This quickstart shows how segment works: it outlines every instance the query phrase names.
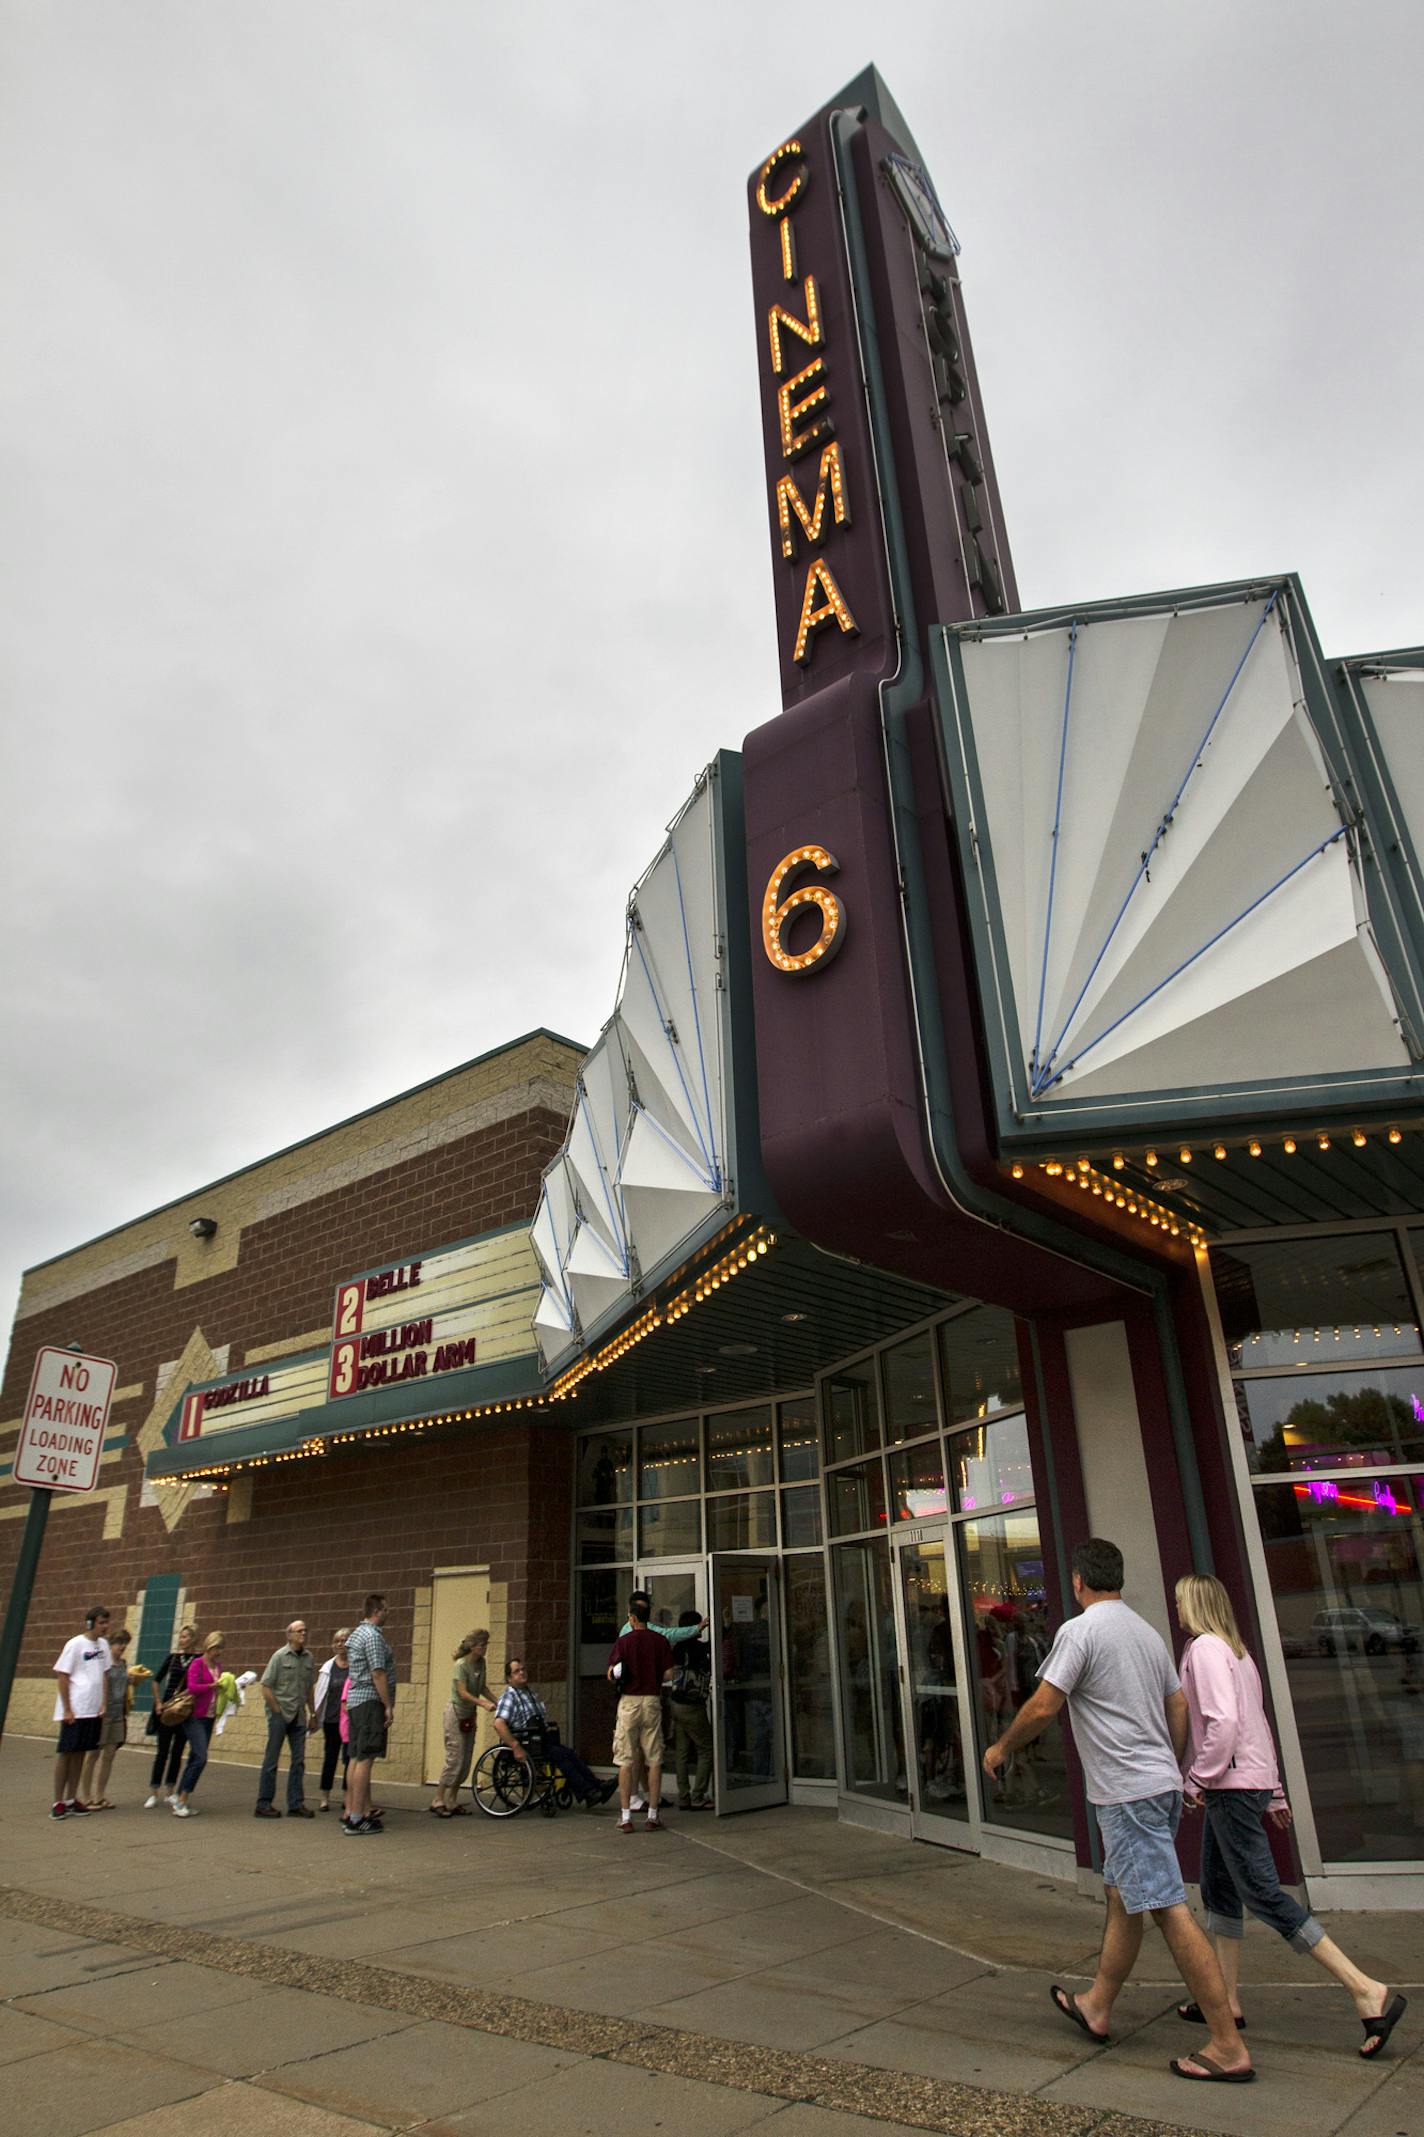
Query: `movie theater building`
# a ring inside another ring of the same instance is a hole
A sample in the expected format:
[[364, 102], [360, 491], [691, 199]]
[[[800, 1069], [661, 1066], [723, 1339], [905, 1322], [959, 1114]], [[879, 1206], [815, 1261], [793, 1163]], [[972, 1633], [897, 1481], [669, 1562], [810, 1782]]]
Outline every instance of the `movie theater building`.
[[[1289, 1868], [1323, 1907], [1424, 1905], [1424, 1103], [1423, 654], [1324, 657], [1300, 585], [1289, 575], [1024, 613], [1014, 577], [951, 233], [907, 126], [872, 70], [768, 153], [747, 188], [783, 712], [704, 769], [629, 900], [623, 972], [609, 1022], [587, 1056], [540, 1033], [406, 1100], [427, 1124], [467, 1119], [444, 1084], [484, 1078], [490, 1173], [454, 1169], [438, 1205], [426, 1182], [439, 1159], [367, 1119], [332, 1133], [384, 1154], [342, 1231], [297, 1226], [279, 1253], [265, 1166], [219, 1231], [230, 1270], [210, 1277], [180, 1234], [206, 1192], [105, 1260], [89, 1248], [28, 1278], [6, 1403], [13, 1416], [35, 1339], [111, 1345], [133, 1406], [111, 1457], [130, 1494], [121, 1516], [66, 1508], [76, 1559], [42, 1572], [44, 1630], [26, 1653], [37, 1674], [95, 1569], [121, 1565], [154, 1649], [189, 1583], [205, 1619], [244, 1600], [251, 1639], [304, 1564], [337, 1615], [368, 1581], [392, 1589], [405, 1710], [401, 1773], [429, 1772], [445, 1651], [472, 1612], [520, 1642], [581, 1748], [603, 1763], [612, 1723], [603, 1663], [635, 1580], [667, 1621], [694, 1606], [712, 1617], [718, 1810], [820, 1801], [847, 1820], [1063, 1876], [1092, 1875], [1097, 1851], [1067, 1730], [1055, 1730], [989, 1785], [979, 1768], [1071, 1605], [1068, 1554], [1091, 1531], [1123, 1545], [1130, 1600], [1177, 1645], [1170, 1596], [1182, 1572], [1217, 1571], [1262, 1662], [1296, 1819]], [[319, 1137], [301, 1162], [318, 1208], [330, 1170]], [[253, 1287], [257, 1270], [281, 1271], [284, 1308]]]

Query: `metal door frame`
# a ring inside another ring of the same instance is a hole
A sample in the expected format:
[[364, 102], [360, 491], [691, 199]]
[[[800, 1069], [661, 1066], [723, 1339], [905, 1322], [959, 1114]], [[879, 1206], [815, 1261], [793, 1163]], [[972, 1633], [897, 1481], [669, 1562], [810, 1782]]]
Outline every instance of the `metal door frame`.
[[[978, 1854], [983, 1852], [982, 1794], [978, 1784], [977, 1736], [970, 1692], [969, 1654], [964, 1622], [964, 1603], [952, 1521], [947, 1517], [905, 1524], [891, 1530], [892, 1597], [896, 1631], [908, 1808], [912, 1837]], [[967, 1817], [951, 1817], [928, 1808], [920, 1801], [920, 1766], [915, 1687], [912, 1678], [912, 1653], [905, 1607], [902, 1559], [905, 1551], [937, 1544], [943, 1551], [948, 1609], [956, 1678], [955, 1693], [966, 1782]]]
[[[711, 1713], [713, 1730], [715, 1807], [718, 1817], [787, 1804], [790, 1800], [789, 1747], [786, 1708], [785, 1614], [780, 1552], [770, 1549], [763, 1551], [733, 1551], [713, 1553], [707, 1556], [709, 1640], [712, 1663]], [[773, 1733], [773, 1768], [780, 1776], [759, 1789], [743, 1787], [732, 1791], [727, 1787], [722, 1712], [722, 1668], [719, 1578], [722, 1567], [755, 1568], [764, 1575], [769, 1605], [775, 1612], [769, 1643], [771, 1676], [770, 1699]]]

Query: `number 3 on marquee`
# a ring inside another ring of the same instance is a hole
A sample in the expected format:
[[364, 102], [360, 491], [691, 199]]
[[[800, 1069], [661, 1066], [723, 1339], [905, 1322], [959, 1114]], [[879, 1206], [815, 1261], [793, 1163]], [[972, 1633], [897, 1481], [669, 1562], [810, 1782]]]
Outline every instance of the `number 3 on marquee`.
[[[762, 938], [766, 955], [777, 969], [795, 977], [822, 969], [842, 947], [846, 933], [846, 913], [841, 901], [821, 883], [803, 883], [783, 896], [786, 885], [810, 869], [830, 876], [838, 871], [838, 861], [824, 847], [812, 844], [792, 850], [776, 867], [768, 882], [762, 909]], [[783, 931], [796, 913], [809, 906], [819, 907], [822, 922], [820, 935], [805, 951], [793, 954], [783, 946]]]

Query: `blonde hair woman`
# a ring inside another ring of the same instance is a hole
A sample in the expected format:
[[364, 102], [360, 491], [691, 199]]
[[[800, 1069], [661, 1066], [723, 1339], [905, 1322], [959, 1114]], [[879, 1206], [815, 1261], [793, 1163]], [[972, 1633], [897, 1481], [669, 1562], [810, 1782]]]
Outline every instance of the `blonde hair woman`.
[[442, 1716], [446, 1754], [445, 1765], [429, 1810], [440, 1818], [470, 1814], [458, 1801], [458, 1792], [468, 1775], [475, 1747], [475, 1727], [480, 1708], [493, 1712], [494, 1702], [487, 1694], [486, 1656], [490, 1633], [482, 1627], [466, 1635], [455, 1652], [450, 1699]]
[[[1265, 1829], [1265, 1819], [1283, 1829], [1293, 1821], [1281, 1788], [1276, 1752], [1265, 1710], [1259, 1673], [1243, 1642], [1227, 1590], [1215, 1576], [1191, 1574], [1176, 1583], [1176, 1608], [1181, 1627], [1190, 1636], [1179, 1673], [1188, 1704], [1190, 1739], [1184, 1785], [1187, 1807], [1204, 1809], [1200, 1884], [1207, 1929], [1212, 1934], [1238, 2026], [1245, 2027], [1237, 1988], [1245, 1908], [1328, 1971], [1349, 1993], [1366, 2034], [1358, 2053], [1369, 2060], [1380, 2053], [1407, 2006], [1405, 1998], [1358, 1970], [1309, 1913], [1281, 1888]], [[1198, 2006], [1178, 2005], [1178, 2015], [1192, 2023], [1203, 2022]]]
[[347, 1760], [347, 1746], [342, 1742], [340, 1730], [341, 1696], [348, 1676], [346, 1649], [350, 1628], [342, 1627], [333, 1634], [331, 1654], [324, 1663], [317, 1677], [313, 1694], [314, 1728], [320, 1726], [323, 1732], [324, 1752], [320, 1781], [320, 1811], [327, 1814], [338, 1763], [343, 1769], [343, 1799], [345, 1794], [344, 1771]]
[[173, 1815], [184, 1818], [198, 1815], [189, 1802], [207, 1762], [214, 1725], [214, 1707], [218, 1689], [224, 1634], [213, 1630], [204, 1640], [201, 1653], [189, 1664], [184, 1685], [193, 1699], [193, 1711], [182, 1726], [188, 1749], [188, 1757], [180, 1780]]

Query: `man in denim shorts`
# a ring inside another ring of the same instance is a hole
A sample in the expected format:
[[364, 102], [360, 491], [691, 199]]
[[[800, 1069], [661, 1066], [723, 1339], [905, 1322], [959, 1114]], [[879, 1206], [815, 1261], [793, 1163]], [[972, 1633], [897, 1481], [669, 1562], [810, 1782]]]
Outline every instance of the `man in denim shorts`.
[[1106, 2041], [1113, 2003], [1139, 1956], [1145, 1915], [1151, 1913], [1211, 2034], [1206, 2049], [1170, 2062], [1175, 2075], [1198, 2082], [1246, 2083], [1255, 2075], [1232, 2016], [1227, 1991], [1213, 1949], [1189, 1911], [1174, 1842], [1182, 1808], [1181, 1764], [1188, 1742], [1187, 1704], [1166, 1646], [1157, 1632], [1121, 1600], [1125, 1564], [1117, 1546], [1095, 1538], [1072, 1552], [1072, 1586], [1081, 1614], [1063, 1623], [1038, 1674], [1039, 1686], [983, 1760], [986, 1775], [995, 1780], [1009, 1755], [1038, 1736], [1067, 1703], [1087, 1791], [1102, 1837], [1108, 1918], [1094, 1982], [1082, 1996], [1055, 1984], [1050, 1992], [1056, 2008], [1095, 2041]]

